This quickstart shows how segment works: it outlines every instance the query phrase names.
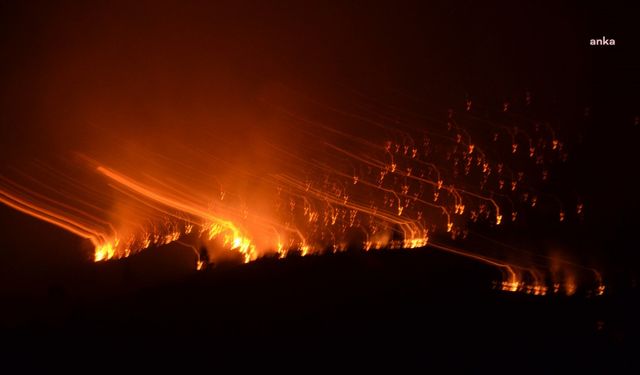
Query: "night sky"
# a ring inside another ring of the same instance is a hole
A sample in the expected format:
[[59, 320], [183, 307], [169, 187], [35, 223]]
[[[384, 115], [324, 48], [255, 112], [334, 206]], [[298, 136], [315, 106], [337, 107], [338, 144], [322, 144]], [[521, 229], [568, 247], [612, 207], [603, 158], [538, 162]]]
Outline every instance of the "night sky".
[[[562, 243], [573, 260], [598, 267], [615, 289], [634, 288], [640, 260], [634, 244], [640, 208], [637, 177], [640, 104], [640, 60], [634, 52], [640, 46], [632, 13], [620, 4], [574, 1], [521, 3], [510, 1], [483, 2], [461, 1], [357, 2], [327, 2], [125, 1], [2, 1], [0, 14], [0, 174], [9, 175], [28, 164], [82, 147], [108, 155], [109, 149], [96, 140], [86, 141], [98, 127], [144, 140], [150, 133], [177, 132], [183, 122], [212, 120], [238, 122], [225, 132], [269, 132], [268, 128], [254, 130], [261, 125], [244, 125], [247, 119], [261, 118], [260, 100], [281, 84], [328, 96], [342, 96], [346, 87], [377, 94], [383, 101], [398, 91], [422, 100], [430, 110], [444, 114], [448, 108], [462, 108], [467, 97], [487, 108], [499, 109], [505, 99], [521, 103], [526, 91], [533, 93], [536, 113], [551, 121], [573, 150], [571, 164], [557, 184], [557, 195], [581, 198], [585, 203], [585, 220], [559, 228], [542, 220], [497, 237], [534, 246]], [[5, 310], [7, 327], [21, 320], [16, 317], [40, 303], [31, 301], [60, 295], [81, 296], [97, 293], [114, 294], [191, 278], [192, 253], [173, 245], [106, 265], [93, 265], [90, 244], [64, 231], [0, 204], [0, 292], [13, 308]], [[615, 38], [616, 46], [589, 46], [590, 38]], [[443, 263], [457, 271], [470, 266], [448, 259]], [[367, 271], [354, 266], [353, 270], [378, 283]], [[351, 299], [369, 295], [355, 288]], [[473, 271], [467, 275], [473, 284]]]

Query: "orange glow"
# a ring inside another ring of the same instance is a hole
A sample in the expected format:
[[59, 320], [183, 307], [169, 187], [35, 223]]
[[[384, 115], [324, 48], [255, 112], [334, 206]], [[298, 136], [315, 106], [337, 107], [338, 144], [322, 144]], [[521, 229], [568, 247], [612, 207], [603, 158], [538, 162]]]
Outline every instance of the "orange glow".
[[[346, 250], [354, 246], [370, 251], [386, 248], [411, 249], [429, 246], [495, 267], [502, 272], [501, 290], [543, 296], [549, 291], [544, 282], [550, 260], [541, 254], [534, 262], [522, 249], [490, 243], [469, 250], [460, 242], [470, 237], [480, 241], [472, 223], [485, 224], [507, 232], [523, 218], [528, 219], [527, 211], [553, 202], [559, 221], [573, 221], [572, 215], [565, 216], [563, 206], [541, 193], [532, 183], [543, 169], [546, 179], [548, 166], [563, 156], [556, 153], [540, 154], [545, 147], [561, 150], [563, 145], [553, 134], [543, 139], [532, 138], [522, 127], [485, 122], [506, 160], [482, 146], [485, 129], [466, 130], [482, 120], [469, 113], [454, 116], [453, 110], [444, 118], [417, 126], [391, 110], [393, 116], [365, 105], [355, 111], [295, 93], [293, 103], [282, 104], [266, 95], [264, 102], [275, 119], [252, 118], [212, 124], [208, 118], [197, 126], [185, 125], [185, 130], [143, 134], [99, 134], [65, 161], [64, 167], [41, 167], [0, 179], [0, 202], [91, 241], [94, 249], [92, 259], [97, 262], [128, 257], [148, 248], [178, 242], [192, 249], [196, 255], [195, 269], [205, 269], [219, 257], [236, 257], [246, 264], [270, 253], [282, 258], [292, 253], [307, 255]], [[571, 295], [577, 291], [577, 280], [558, 276], [550, 290]], [[536, 171], [533, 179], [520, 170], [519, 163], [510, 163], [508, 158], [522, 158]], [[239, 122], [257, 123], [246, 132], [234, 131]], [[597, 276], [599, 294], [605, 293], [603, 281]], [[94, 142], [109, 151], [96, 152]], [[529, 153], [517, 155], [518, 147], [524, 147]], [[578, 202], [576, 212], [582, 214], [584, 205]], [[508, 133], [509, 137], [498, 137], [496, 131]], [[296, 110], [312, 105], [315, 111]], [[563, 261], [561, 267], [574, 267]]]

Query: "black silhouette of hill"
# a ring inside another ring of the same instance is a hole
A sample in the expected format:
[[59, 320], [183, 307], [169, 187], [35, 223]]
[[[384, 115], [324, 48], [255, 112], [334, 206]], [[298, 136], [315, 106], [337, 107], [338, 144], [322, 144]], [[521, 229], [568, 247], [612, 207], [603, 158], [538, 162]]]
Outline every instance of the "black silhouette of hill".
[[[193, 254], [168, 245], [122, 261], [66, 266], [67, 274], [51, 284], [41, 284], [30, 296], [5, 294], [2, 329], [5, 359], [37, 367], [60, 363], [60, 357], [73, 356], [75, 363], [108, 361], [107, 366], [132, 362], [156, 368], [166, 362], [210, 368], [210, 363], [243, 366], [243, 358], [284, 367], [300, 361], [331, 367], [346, 363], [363, 367], [391, 365], [401, 368], [427, 368], [437, 363], [457, 368], [496, 368], [499, 364], [524, 363], [523, 368], [547, 370], [551, 367], [604, 369], [612, 361], [624, 366], [638, 339], [637, 290], [629, 289], [598, 297], [548, 295], [544, 297], [507, 293], [493, 289], [500, 276], [495, 269], [470, 260], [428, 248], [409, 251], [386, 250], [279, 259], [265, 258], [249, 264], [221, 264], [199, 273], [192, 269]], [[65, 257], [63, 249], [48, 247], [48, 251]], [[41, 224], [27, 217], [24, 227]], [[32, 267], [38, 267], [38, 261], [31, 259]]]

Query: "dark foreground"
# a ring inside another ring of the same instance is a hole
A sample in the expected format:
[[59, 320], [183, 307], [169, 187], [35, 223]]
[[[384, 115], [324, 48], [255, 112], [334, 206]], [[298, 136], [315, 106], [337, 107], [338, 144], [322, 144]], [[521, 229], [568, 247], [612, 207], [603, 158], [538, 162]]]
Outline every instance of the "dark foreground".
[[221, 266], [157, 286], [140, 288], [115, 294], [78, 297], [54, 288], [17, 318], [4, 321], [2, 334], [4, 366], [19, 365], [23, 368], [59, 366], [65, 368], [92, 363], [104, 368], [120, 368], [134, 363], [147, 369], [176, 365], [183, 369], [197, 366], [214, 372], [219, 366], [232, 364], [240, 371], [246, 367], [293, 368], [304, 371], [320, 368], [336, 371], [344, 366], [379, 369], [387, 365], [396, 370], [443, 365], [453, 369], [492, 369], [501, 372], [541, 370], [545, 373], [579, 369], [609, 372], [614, 369], [631, 369], [638, 346], [637, 293], [632, 290], [592, 298], [551, 296], [539, 297], [494, 291], [492, 283], [500, 277], [494, 270], [453, 256], [427, 249], [413, 252], [352, 253], [281, 260], [267, 259], [241, 266]]

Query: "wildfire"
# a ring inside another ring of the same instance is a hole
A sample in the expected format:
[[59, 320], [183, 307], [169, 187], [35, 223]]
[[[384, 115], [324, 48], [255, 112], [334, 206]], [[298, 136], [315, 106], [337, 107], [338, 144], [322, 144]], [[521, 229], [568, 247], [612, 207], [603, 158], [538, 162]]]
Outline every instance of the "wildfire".
[[[251, 162], [239, 162], [218, 149], [230, 142], [232, 151], [246, 150], [246, 139], [240, 136], [222, 140], [205, 136], [185, 146], [163, 139], [162, 147], [181, 150], [180, 154], [160, 157], [157, 150], [135, 149], [133, 160], [103, 160], [80, 153], [78, 167], [83, 173], [69, 173], [64, 169], [45, 172], [56, 184], [56, 190], [34, 178], [26, 178], [23, 183], [1, 176], [0, 202], [87, 239], [94, 245], [93, 259], [97, 262], [126, 257], [150, 247], [181, 241], [190, 244], [197, 256], [196, 269], [205, 269], [217, 249], [238, 253], [245, 264], [271, 252], [283, 258], [293, 250], [304, 256], [325, 251], [341, 251], [355, 244], [365, 249], [433, 247], [497, 267], [506, 273], [499, 289], [546, 296], [548, 288], [542, 283], [544, 271], [515, 256], [512, 248], [503, 251], [463, 250], [449, 244], [470, 236], [470, 223], [482, 222], [508, 230], [514, 221], [540, 206], [554, 210], [557, 220], [567, 222], [573, 219], [556, 197], [544, 198], [525, 173], [513, 167], [528, 163], [547, 182], [548, 166], [564, 158], [564, 154], [543, 151], [564, 149], [554, 132], [539, 128], [528, 129], [516, 116], [511, 127], [475, 117], [468, 102], [467, 111], [459, 114], [449, 110], [448, 118], [417, 124], [415, 119], [389, 108], [392, 116], [365, 102], [357, 112], [313, 101], [323, 121], [292, 109], [273, 105], [282, 122], [275, 125], [304, 140], [303, 146], [267, 137], [260, 149], [265, 153]], [[563, 290], [569, 296], [578, 290], [574, 282], [567, 281], [561, 286], [552, 285], [553, 291]], [[492, 147], [503, 150], [502, 154], [483, 148], [484, 138], [493, 140]], [[355, 124], [347, 130], [336, 125], [345, 121]], [[580, 201], [575, 212], [581, 216], [584, 207]], [[66, 175], [92, 175], [84, 180]], [[599, 279], [598, 295], [604, 293], [604, 286]], [[516, 152], [523, 146], [529, 153]], [[396, 118], [392, 125], [385, 119]]]
[[118, 240], [114, 243], [108, 243], [100, 244], [95, 247], [94, 254], [94, 261], [98, 262], [101, 261], [108, 260], [113, 258], [115, 254], [115, 250], [118, 244]]

